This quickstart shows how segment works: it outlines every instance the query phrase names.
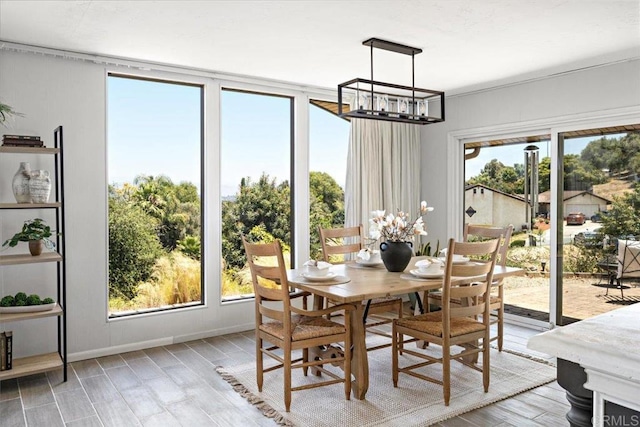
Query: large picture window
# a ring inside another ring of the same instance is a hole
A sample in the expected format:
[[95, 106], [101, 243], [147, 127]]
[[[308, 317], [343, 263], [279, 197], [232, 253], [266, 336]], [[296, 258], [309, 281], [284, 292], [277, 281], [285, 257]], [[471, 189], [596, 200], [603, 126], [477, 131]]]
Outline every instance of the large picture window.
[[344, 227], [345, 223], [344, 196], [349, 138], [349, 122], [336, 115], [337, 103], [332, 103], [312, 100], [309, 107], [309, 163], [310, 173], [309, 177], [310, 211], [310, 259], [322, 259], [322, 251], [319, 237], [318, 226], [325, 228], [335, 228]]
[[282, 243], [287, 263], [293, 254], [292, 218], [292, 168], [291, 161], [293, 154], [293, 98], [223, 89], [221, 93], [221, 163], [222, 231], [221, 247], [222, 257], [222, 299], [227, 300], [253, 296], [253, 289], [241, 239], [243, 235], [251, 241], [268, 242], [277, 239]]
[[150, 80], [110, 74], [108, 80], [108, 148], [109, 310], [110, 317], [202, 304], [203, 299], [202, 234], [202, 214], [203, 90], [202, 86], [163, 81]]

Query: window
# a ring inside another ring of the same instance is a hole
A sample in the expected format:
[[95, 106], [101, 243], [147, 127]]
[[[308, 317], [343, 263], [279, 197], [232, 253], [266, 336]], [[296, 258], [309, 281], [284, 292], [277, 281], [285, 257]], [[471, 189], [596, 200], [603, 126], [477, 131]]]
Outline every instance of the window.
[[[349, 136], [349, 122], [337, 116], [336, 113], [326, 108], [327, 105], [338, 107], [335, 103], [311, 101], [309, 118], [310, 140], [309, 154], [310, 164], [309, 184], [310, 188], [310, 258], [315, 259], [321, 259], [322, 255], [318, 232], [318, 226], [325, 228], [343, 227], [345, 218], [344, 203], [344, 194]], [[316, 102], [320, 105], [325, 107], [316, 106]]]
[[110, 74], [108, 78], [108, 156], [109, 304], [109, 317], [189, 306], [203, 303], [202, 233], [202, 207], [203, 87], [173, 82], [142, 79]]
[[223, 89], [221, 95], [221, 153], [222, 237], [221, 241], [222, 263], [222, 300], [228, 300], [253, 296], [253, 289], [241, 239], [242, 235], [253, 241], [271, 241], [276, 238], [282, 242], [286, 259], [292, 259], [293, 249], [292, 193], [293, 123], [293, 98]]

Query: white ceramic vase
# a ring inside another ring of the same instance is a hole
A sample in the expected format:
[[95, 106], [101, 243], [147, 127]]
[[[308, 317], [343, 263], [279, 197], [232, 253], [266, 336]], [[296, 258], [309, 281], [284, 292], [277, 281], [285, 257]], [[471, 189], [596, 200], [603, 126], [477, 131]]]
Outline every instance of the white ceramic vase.
[[51, 180], [48, 171], [44, 170], [36, 170], [31, 173], [31, 176], [29, 182], [29, 188], [30, 198], [32, 203], [47, 203], [50, 195], [51, 189]]
[[29, 185], [31, 171], [30, 168], [30, 164], [27, 162], [21, 162], [18, 170], [14, 176], [12, 182], [12, 188], [15, 198], [18, 203], [31, 203], [31, 199]]

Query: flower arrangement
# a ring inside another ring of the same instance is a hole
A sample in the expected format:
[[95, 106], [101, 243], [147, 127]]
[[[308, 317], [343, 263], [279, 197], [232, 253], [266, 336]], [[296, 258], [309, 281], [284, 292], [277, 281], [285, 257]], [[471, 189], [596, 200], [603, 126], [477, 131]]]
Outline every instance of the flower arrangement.
[[408, 213], [400, 211], [395, 215], [391, 214], [385, 215], [385, 211], [373, 211], [370, 221], [369, 234], [372, 239], [395, 242], [404, 242], [411, 241], [414, 236], [419, 235], [427, 235], [423, 218], [426, 213], [434, 210], [434, 207], [428, 207], [426, 201], [422, 201], [420, 207], [418, 214], [415, 220], [411, 221]]

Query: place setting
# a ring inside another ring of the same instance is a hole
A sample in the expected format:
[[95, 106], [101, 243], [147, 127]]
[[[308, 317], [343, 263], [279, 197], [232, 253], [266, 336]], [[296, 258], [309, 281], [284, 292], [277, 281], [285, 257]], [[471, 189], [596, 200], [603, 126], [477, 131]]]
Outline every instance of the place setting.
[[383, 268], [384, 266], [379, 250], [372, 250], [367, 248], [359, 251], [356, 257], [355, 261], [347, 263], [346, 265], [351, 268], [360, 268], [364, 269], [377, 268]]
[[331, 270], [332, 264], [322, 261], [310, 260], [304, 263], [304, 271], [299, 275], [303, 280], [300, 281], [316, 285], [332, 285], [346, 283], [350, 281], [350, 278], [346, 276], [337, 274]]
[[444, 262], [439, 258], [431, 258], [418, 261], [415, 264], [415, 268], [411, 269], [408, 274], [405, 273], [401, 275], [401, 278], [409, 280], [418, 280], [427, 281], [444, 278]]

